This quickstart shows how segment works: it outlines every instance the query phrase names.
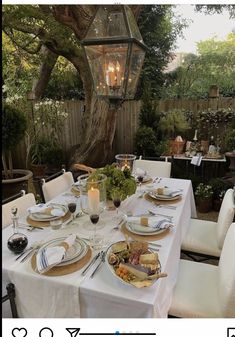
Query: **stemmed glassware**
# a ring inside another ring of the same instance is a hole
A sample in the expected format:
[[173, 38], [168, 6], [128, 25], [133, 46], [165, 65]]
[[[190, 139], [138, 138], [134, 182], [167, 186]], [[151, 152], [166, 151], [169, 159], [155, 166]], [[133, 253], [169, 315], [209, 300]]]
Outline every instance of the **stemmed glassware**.
[[118, 220], [119, 216], [119, 208], [121, 204], [122, 198], [123, 196], [121, 191], [116, 189], [114, 189], [111, 194], [111, 195], [113, 202], [114, 205], [116, 209], [116, 217]]
[[7, 245], [10, 251], [11, 250], [13, 253], [18, 254], [19, 254], [24, 251], [28, 244], [28, 240], [26, 235], [18, 232], [18, 218], [17, 214], [18, 210], [15, 206], [11, 210], [13, 225], [13, 231], [14, 231], [13, 235], [11, 235], [7, 242]]
[[69, 210], [72, 215], [72, 221], [73, 223], [76, 217], [75, 214], [77, 206], [77, 204], [73, 199], [70, 199], [67, 201], [67, 205]]
[[137, 175], [137, 179], [139, 183], [140, 190], [141, 192], [141, 187], [144, 177], [144, 173], [139, 174]]
[[91, 234], [89, 239], [91, 247], [94, 249], [101, 249], [102, 247], [102, 236], [98, 234], [97, 233], [97, 225], [99, 221], [99, 211], [94, 210], [90, 209], [89, 210], [89, 215], [91, 223], [93, 224], [94, 230], [93, 234]]

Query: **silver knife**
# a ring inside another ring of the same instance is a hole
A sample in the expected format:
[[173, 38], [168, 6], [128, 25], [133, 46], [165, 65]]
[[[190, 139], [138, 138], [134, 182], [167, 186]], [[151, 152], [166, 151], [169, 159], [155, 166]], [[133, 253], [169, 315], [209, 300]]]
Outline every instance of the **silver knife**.
[[34, 253], [37, 249], [38, 248], [34, 248], [25, 255], [27, 256], [24, 256], [22, 260], [21, 259], [20, 263], [24, 262], [27, 258], [31, 256], [31, 253]]
[[33, 249], [33, 247], [29, 247], [29, 248], [23, 251], [15, 260], [16, 261], [19, 259], [25, 254]]
[[85, 269], [83, 270], [82, 275], [84, 276], [86, 273], [90, 268], [96, 261], [99, 257], [100, 256], [100, 252], [96, 255], [95, 255], [91, 261]]
[[105, 261], [105, 253], [103, 250], [101, 253], [101, 258], [100, 262], [95, 269], [91, 275], [90, 278], [93, 278], [96, 273], [100, 268], [101, 266]]

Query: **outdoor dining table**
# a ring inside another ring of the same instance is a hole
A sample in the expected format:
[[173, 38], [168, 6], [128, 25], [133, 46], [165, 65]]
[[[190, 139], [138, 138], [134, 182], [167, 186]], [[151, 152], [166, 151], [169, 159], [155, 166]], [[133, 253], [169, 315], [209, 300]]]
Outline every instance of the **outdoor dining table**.
[[[7, 240], [12, 233], [12, 226], [6, 227], [2, 232], [2, 243], [3, 257], [2, 262], [3, 282], [13, 282], [16, 289], [16, 301], [19, 316], [23, 318], [141, 318], [166, 318], [171, 302], [174, 287], [177, 279], [180, 256], [180, 247], [188, 226], [191, 217], [196, 217], [196, 210], [191, 181], [179, 179], [162, 178], [160, 183], [154, 183], [153, 187], [164, 186], [182, 190], [182, 196], [180, 200], [174, 203], [176, 209], [159, 208], [144, 197], [140, 197], [139, 191], [122, 202], [119, 213], [126, 213], [131, 211], [133, 215], [145, 214], [150, 210], [159, 213], [173, 216], [172, 220], [174, 225], [165, 236], [155, 241], [161, 245], [158, 252], [162, 272], [167, 273], [167, 277], [158, 279], [152, 286], [139, 289], [129, 284], [125, 284], [112, 274], [105, 262], [93, 278], [89, 278], [94, 268], [92, 267], [84, 277], [81, 273], [84, 268], [63, 276], [47, 276], [36, 273], [32, 268], [30, 258], [22, 263], [15, 260], [16, 256], [7, 249]], [[89, 220], [88, 215], [82, 215], [72, 224], [58, 230], [53, 230], [49, 227], [39, 230], [28, 231], [22, 228], [18, 228], [28, 236], [29, 246], [35, 242], [44, 242], [56, 237], [65, 237], [74, 232], [81, 237], [88, 238], [91, 233], [86, 230], [86, 224]], [[114, 210], [105, 210], [100, 217], [100, 221], [106, 225], [98, 231], [104, 236], [107, 245], [126, 239], [120, 230], [112, 230], [117, 223]], [[53, 202], [65, 203], [68, 197], [71, 199], [70, 189], [68, 191], [54, 198]], [[77, 203], [77, 211], [80, 206], [79, 198], [74, 196]], [[26, 216], [20, 219], [20, 223], [26, 223]], [[140, 187], [142, 192], [148, 187], [144, 184]], [[93, 256], [98, 252], [92, 252]]]

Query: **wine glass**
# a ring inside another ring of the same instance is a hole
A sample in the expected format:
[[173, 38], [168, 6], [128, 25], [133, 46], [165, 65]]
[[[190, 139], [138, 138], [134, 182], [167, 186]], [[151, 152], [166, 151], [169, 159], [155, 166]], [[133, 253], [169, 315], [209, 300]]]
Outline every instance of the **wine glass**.
[[141, 187], [144, 177], [144, 173], [141, 173], [137, 175], [137, 180], [139, 183], [139, 188], [141, 192]]
[[119, 208], [121, 204], [122, 199], [122, 195], [121, 191], [114, 189], [111, 194], [111, 195], [113, 202], [114, 205], [116, 209], [116, 217], [118, 220], [119, 216]]
[[70, 199], [69, 201], [68, 199], [67, 205], [69, 210], [72, 215], [72, 220], [74, 223], [75, 217], [75, 212], [77, 207], [77, 203], [72, 199]]
[[99, 211], [89, 210], [89, 215], [91, 223], [93, 224], [94, 230], [93, 234], [91, 235], [89, 239], [91, 247], [94, 249], [101, 249], [102, 247], [102, 242], [103, 240], [101, 235], [97, 234], [97, 224], [99, 220]]
[[18, 210], [15, 206], [11, 210], [13, 225], [13, 231], [14, 231], [13, 235], [10, 236], [7, 242], [8, 249], [12, 251], [13, 253], [18, 254], [24, 251], [28, 244], [28, 241], [27, 236], [22, 233], [19, 233], [18, 230], [18, 218], [17, 214]]

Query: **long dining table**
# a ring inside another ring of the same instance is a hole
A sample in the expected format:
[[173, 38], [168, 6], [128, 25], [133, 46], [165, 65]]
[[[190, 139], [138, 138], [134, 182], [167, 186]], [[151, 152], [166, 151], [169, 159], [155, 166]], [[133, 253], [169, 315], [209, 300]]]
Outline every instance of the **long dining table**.
[[[167, 277], [159, 278], [151, 287], [137, 288], [129, 284], [125, 284], [110, 272], [109, 268], [105, 262], [92, 279], [90, 276], [96, 265], [91, 268], [85, 276], [81, 275], [85, 267], [81, 269], [66, 275], [56, 276], [47, 276], [38, 274], [33, 270], [30, 258], [21, 263], [7, 247], [7, 240], [13, 232], [11, 224], [2, 231], [2, 261], [3, 283], [12, 282], [15, 286], [17, 307], [19, 316], [23, 318], [158, 318], [167, 318], [173, 292], [177, 279], [180, 256], [180, 248], [191, 217], [196, 217], [196, 210], [191, 180], [164, 178], [162, 179], [152, 179], [156, 182], [149, 185], [142, 184], [140, 192], [138, 187], [135, 194], [129, 197], [121, 204], [119, 213], [137, 215], [146, 214], [151, 211], [172, 217], [173, 227], [163, 236], [159, 236], [154, 242], [161, 245], [158, 252], [162, 272], [166, 273]], [[88, 239], [91, 232], [86, 228], [89, 218], [86, 214], [77, 218], [75, 222], [56, 230], [46, 227], [42, 230], [36, 229], [28, 232], [24, 227], [18, 229], [28, 236], [29, 246], [36, 242], [42, 243], [58, 237], [65, 237], [72, 233], [82, 238]], [[181, 189], [182, 193], [181, 199], [174, 203], [175, 209], [160, 207], [139, 194], [150, 188], [156, 188], [161, 186], [166, 186], [172, 189]], [[113, 229], [117, 224], [116, 211], [107, 209], [100, 215], [100, 221], [104, 226], [98, 231], [105, 239], [106, 246], [126, 239], [122, 231]], [[65, 204], [67, 199], [72, 197], [72, 188], [51, 201]], [[77, 211], [79, 211], [80, 205], [79, 197], [73, 195], [74, 200], [77, 204]], [[26, 215], [19, 219], [20, 224], [27, 224]], [[92, 251], [93, 257], [98, 251]]]

